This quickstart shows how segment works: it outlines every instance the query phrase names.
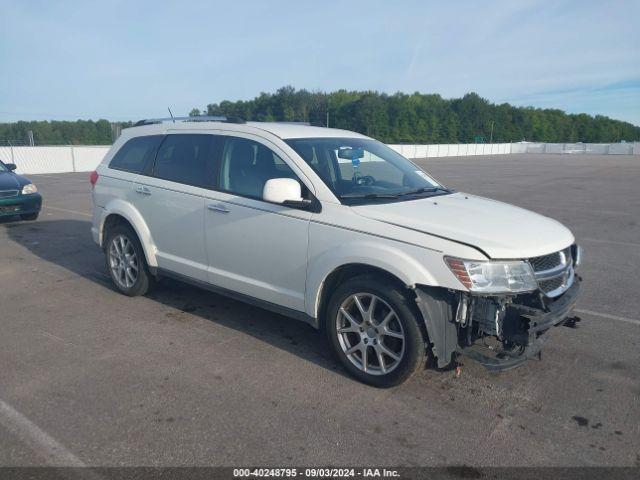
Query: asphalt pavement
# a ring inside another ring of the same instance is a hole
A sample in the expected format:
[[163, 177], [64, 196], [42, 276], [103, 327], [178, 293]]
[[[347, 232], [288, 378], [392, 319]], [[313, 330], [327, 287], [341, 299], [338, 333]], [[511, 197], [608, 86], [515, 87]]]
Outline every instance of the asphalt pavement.
[[640, 296], [637, 291], [640, 256], [640, 156], [520, 155], [431, 159], [417, 162], [448, 186], [522, 206], [556, 219], [570, 227], [585, 250], [583, 295], [577, 308], [582, 320], [576, 329], [554, 328], [541, 358], [512, 371], [491, 374], [470, 360], [462, 360], [462, 373], [428, 369], [397, 389], [377, 390], [354, 381], [333, 359], [323, 335], [302, 323], [174, 281], [164, 281], [149, 297], [127, 298], [115, 292], [107, 276], [103, 255], [90, 237], [90, 187], [87, 174], [33, 175], [46, 204], [37, 222], [0, 221], [0, 465], [170, 466], [197, 465], [236, 466], [332, 465], [427, 466], [581, 466], [604, 465], [640, 466]]

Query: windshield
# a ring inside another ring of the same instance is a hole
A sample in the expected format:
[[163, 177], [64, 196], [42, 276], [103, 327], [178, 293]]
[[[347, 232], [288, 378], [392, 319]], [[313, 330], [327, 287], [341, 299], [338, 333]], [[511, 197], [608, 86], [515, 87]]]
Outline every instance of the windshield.
[[408, 200], [421, 196], [441, 195], [450, 192], [414, 164], [387, 146], [375, 140], [363, 138], [307, 138], [285, 140], [314, 170], [343, 203], [348, 204]]
[[0, 163], [0, 173], [5, 172], [9, 171], [8, 170], [5, 166], [1, 160]]

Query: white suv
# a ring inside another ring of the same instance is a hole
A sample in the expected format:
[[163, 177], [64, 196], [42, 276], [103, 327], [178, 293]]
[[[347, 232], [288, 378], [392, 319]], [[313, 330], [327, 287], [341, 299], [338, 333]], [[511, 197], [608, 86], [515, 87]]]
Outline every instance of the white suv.
[[386, 145], [355, 132], [288, 123], [261, 123], [221, 117], [198, 117], [184, 119], [143, 121], [124, 131], [91, 177], [93, 188], [93, 237], [105, 252], [108, 270], [117, 289], [128, 296], [144, 295], [159, 277], [173, 277], [304, 321], [326, 332], [330, 345], [349, 372], [368, 384], [385, 387], [402, 383], [431, 357], [439, 368], [451, 364], [459, 354], [466, 355], [495, 370], [516, 366], [538, 353], [545, 331], [566, 321], [580, 290], [580, 279], [574, 272], [581, 255], [571, 232], [558, 222], [514, 206], [448, 189]]

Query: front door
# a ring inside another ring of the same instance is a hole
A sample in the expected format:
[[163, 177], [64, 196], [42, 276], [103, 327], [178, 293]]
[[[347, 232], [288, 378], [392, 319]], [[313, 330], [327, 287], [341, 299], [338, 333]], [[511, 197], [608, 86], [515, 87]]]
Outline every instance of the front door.
[[209, 283], [266, 301], [300, 311], [304, 311], [309, 221], [312, 213], [262, 201], [262, 190], [266, 181], [272, 178], [292, 178], [299, 179], [290, 166], [273, 149], [248, 135], [244, 137], [227, 136], [224, 143], [218, 180], [217, 191], [206, 193], [205, 236], [209, 262]]

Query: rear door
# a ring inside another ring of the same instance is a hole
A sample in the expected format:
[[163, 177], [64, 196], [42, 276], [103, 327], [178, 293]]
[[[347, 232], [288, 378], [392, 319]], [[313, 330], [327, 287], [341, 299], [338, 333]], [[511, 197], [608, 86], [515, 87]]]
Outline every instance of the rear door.
[[208, 278], [208, 262], [204, 239], [205, 194], [214, 184], [214, 179], [217, 167], [218, 150], [220, 145], [219, 137], [210, 134], [198, 133], [181, 133], [167, 135], [160, 146], [154, 163], [151, 168], [139, 176], [134, 188], [136, 196], [136, 206], [143, 216], [149, 228], [157, 250], [156, 254], [159, 268], [168, 270], [184, 276], [206, 282]]

